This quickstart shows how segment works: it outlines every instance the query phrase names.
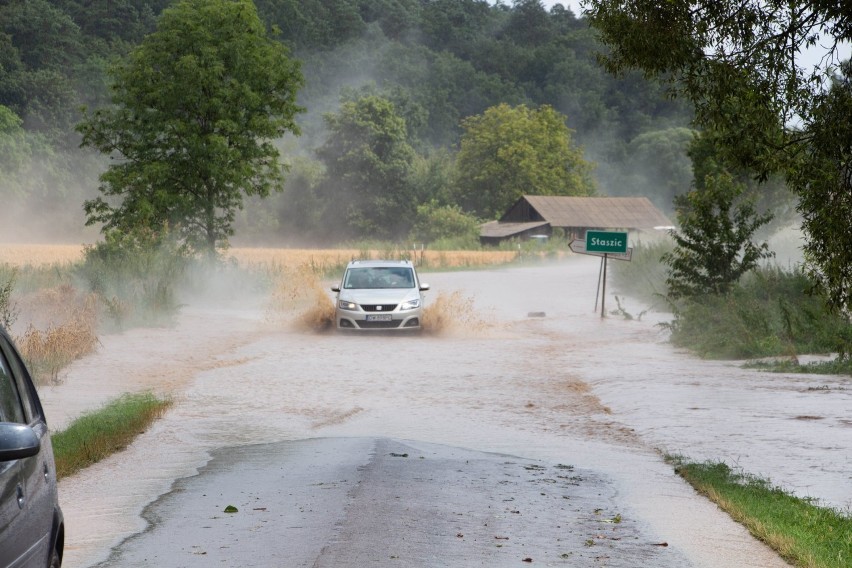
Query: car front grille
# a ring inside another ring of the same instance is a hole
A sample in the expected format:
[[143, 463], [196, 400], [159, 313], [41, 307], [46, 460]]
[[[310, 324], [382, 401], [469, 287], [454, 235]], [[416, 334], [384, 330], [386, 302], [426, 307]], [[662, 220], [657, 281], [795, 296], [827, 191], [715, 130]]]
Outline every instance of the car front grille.
[[396, 309], [397, 305], [393, 304], [366, 305], [365, 305], [362, 304], [361, 306], [364, 311], [369, 312], [391, 312]]
[[393, 320], [389, 321], [358, 321], [357, 324], [359, 328], [366, 329], [391, 329], [398, 328], [402, 320]]

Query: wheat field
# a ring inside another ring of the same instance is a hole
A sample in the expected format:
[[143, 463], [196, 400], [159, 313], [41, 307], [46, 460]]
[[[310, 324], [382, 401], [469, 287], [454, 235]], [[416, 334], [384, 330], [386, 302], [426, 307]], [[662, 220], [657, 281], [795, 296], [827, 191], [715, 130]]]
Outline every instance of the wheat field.
[[[389, 257], [394, 258], [408, 258], [426, 266], [441, 268], [471, 267], [506, 263], [516, 259], [516, 253], [512, 251], [415, 251], [400, 249], [391, 251], [348, 249], [302, 249], [235, 247], [227, 250], [223, 256], [247, 267], [264, 265], [281, 266], [299, 266], [308, 265], [318, 269], [338, 267], [353, 259], [368, 257], [374, 259]], [[15, 266], [35, 266], [73, 263], [83, 259], [83, 245], [49, 244], [0, 244], [0, 264]]]
[[73, 263], [83, 259], [83, 245], [51, 244], [0, 244], [0, 263], [20, 267]]

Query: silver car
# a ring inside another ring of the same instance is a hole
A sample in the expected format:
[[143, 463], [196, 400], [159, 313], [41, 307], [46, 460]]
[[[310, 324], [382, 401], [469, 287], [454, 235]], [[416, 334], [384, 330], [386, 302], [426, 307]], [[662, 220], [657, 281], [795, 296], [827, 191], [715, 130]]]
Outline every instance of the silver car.
[[32, 567], [59, 568], [62, 561], [64, 541], [64, 520], [58, 501], [56, 471], [50, 436], [40, 400], [24, 363], [6, 331], [0, 328], [0, 567]]
[[336, 327], [341, 330], [420, 330], [422, 322], [423, 299], [422, 292], [429, 289], [429, 285], [420, 282], [418, 274], [410, 261], [375, 260], [355, 260], [348, 264], [340, 284], [330, 289], [337, 294], [335, 306], [335, 319]]

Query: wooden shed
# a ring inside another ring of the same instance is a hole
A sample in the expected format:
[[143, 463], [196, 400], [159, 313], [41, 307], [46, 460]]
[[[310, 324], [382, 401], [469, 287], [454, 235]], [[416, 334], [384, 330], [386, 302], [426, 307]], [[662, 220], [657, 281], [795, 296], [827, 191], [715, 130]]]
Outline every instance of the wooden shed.
[[553, 229], [561, 229], [567, 238], [584, 238], [587, 230], [649, 231], [672, 226], [672, 222], [645, 197], [584, 197], [523, 195], [498, 221], [492, 221], [481, 226], [480, 241], [484, 244], [496, 244], [504, 240], [515, 238], [525, 240], [536, 234], [552, 235]]

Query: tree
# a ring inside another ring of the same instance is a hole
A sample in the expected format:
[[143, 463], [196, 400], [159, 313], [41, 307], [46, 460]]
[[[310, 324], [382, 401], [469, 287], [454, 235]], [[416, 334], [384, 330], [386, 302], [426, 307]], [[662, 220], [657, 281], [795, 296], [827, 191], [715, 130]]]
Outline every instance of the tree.
[[852, 122], [852, 63], [848, 62], [844, 65], [844, 75], [836, 79], [831, 89], [817, 101], [808, 130], [810, 140], [788, 172], [787, 179], [800, 196], [799, 209], [803, 218], [803, 231], [811, 237], [804, 246], [805, 258], [809, 263], [807, 272], [819, 289], [826, 293], [830, 305], [848, 314], [852, 306], [852, 232], [849, 227], [852, 216]]
[[391, 101], [378, 95], [369, 95], [342, 103], [339, 113], [328, 113], [325, 118], [330, 135], [317, 153], [326, 166], [327, 178], [324, 183], [324, 193], [328, 202], [336, 205], [328, 210], [332, 218], [327, 221], [335, 226], [345, 225], [357, 237], [390, 238], [405, 236], [413, 218], [416, 204], [408, 181], [415, 153], [408, 140], [406, 124]]
[[417, 216], [410, 236], [413, 241], [418, 242], [432, 243], [442, 239], [452, 240], [456, 243], [461, 242], [468, 246], [475, 246], [478, 242], [480, 223], [478, 219], [462, 211], [460, 207], [453, 205], [441, 205], [436, 201], [431, 201], [417, 207]]
[[571, 143], [571, 132], [566, 125], [564, 117], [548, 106], [532, 109], [522, 105], [515, 107], [501, 104], [463, 121], [464, 132], [456, 166], [456, 182], [458, 203], [466, 210], [484, 218], [493, 218], [500, 215], [523, 194], [581, 196], [594, 194], [595, 186], [591, 176], [593, 165], [584, 159], [582, 149]]
[[[762, 180], [778, 172], [798, 196], [806, 240], [804, 249], [808, 272], [817, 280], [832, 307], [848, 313], [852, 308], [852, 246], [848, 246], [848, 221], [852, 214], [852, 205], [846, 197], [852, 193], [852, 130], [848, 126], [850, 88], [846, 69], [834, 81], [829, 80], [836, 71], [842, 45], [852, 40], [852, 24], [846, 3], [809, 1], [716, 0], [652, 2], [645, 0], [590, 0], [588, 4], [590, 19], [611, 51], [603, 59], [609, 70], [618, 73], [637, 68], [650, 75], [669, 79], [673, 94], [682, 95], [695, 105], [697, 124], [713, 131], [730, 162], [754, 172]], [[806, 59], [805, 50], [819, 46], [825, 55], [816, 65]]]
[[692, 165], [686, 151], [696, 134], [693, 130], [683, 127], [665, 129], [646, 132], [634, 138], [627, 146], [623, 181], [611, 189], [611, 195], [648, 195], [662, 211], [669, 211], [673, 208], [675, 197], [688, 191], [693, 181]]
[[771, 220], [771, 214], [758, 214], [751, 200], [738, 200], [744, 190], [744, 185], [735, 183], [729, 174], [710, 175], [703, 181], [704, 189], [693, 191], [676, 199], [680, 231], [671, 231], [676, 245], [673, 251], [662, 256], [662, 261], [671, 268], [667, 282], [670, 298], [694, 297], [705, 294], [724, 294], [739, 280], [742, 275], [755, 268], [760, 260], [772, 256], [767, 244], [756, 245], [751, 241], [754, 231]]
[[298, 63], [289, 58], [286, 48], [268, 37], [251, 0], [182, 0], [163, 12], [155, 31], [114, 70], [113, 106], [86, 116], [78, 126], [83, 146], [92, 146], [116, 160], [101, 177], [100, 191], [106, 196], [85, 202], [87, 224], [102, 223], [104, 233], [116, 229], [129, 232], [140, 227], [156, 229], [168, 224], [191, 249], [214, 255], [217, 247], [227, 245], [236, 209], [242, 208], [243, 194], [265, 196], [281, 187], [285, 168], [278, 162], [279, 152], [271, 142], [288, 132], [299, 133], [294, 117], [301, 109], [296, 104], [296, 91], [304, 83]]

